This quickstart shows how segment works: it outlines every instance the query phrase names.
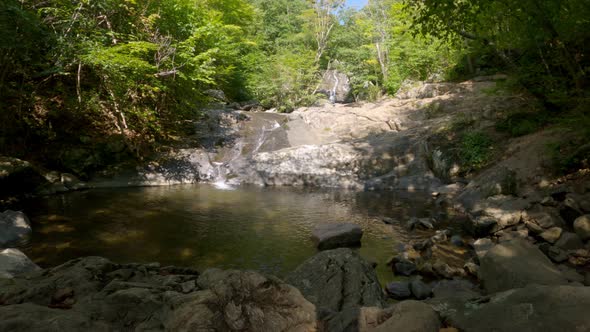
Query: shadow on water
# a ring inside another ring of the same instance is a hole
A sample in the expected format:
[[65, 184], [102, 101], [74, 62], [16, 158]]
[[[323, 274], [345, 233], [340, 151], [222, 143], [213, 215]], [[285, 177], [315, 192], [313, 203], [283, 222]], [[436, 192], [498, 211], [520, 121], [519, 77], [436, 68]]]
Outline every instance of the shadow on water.
[[322, 223], [351, 222], [360, 224], [364, 230], [363, 245], [359, 250], [365, 258], [378, 263], [377, 270], [382, 283], [394, 278], [385, 263], [394, 253], [397, 243], [408, 241], [412, 237], [400, 226], [385, 225], [380, 219], [385, 216], [403, 221], [412, 216], [420, 217], [431, 216], [434, 208], [429, 197], [422, 193], [390, 192], [355, 192], [320, 189], [239, 187], [234, 190], [218, 190], [208, 184], [195, 185], [164, 187], [105, 189], [59, 195], [29, 202], [25, 209], [33, 224], [34, 233], [30, 244], [23, 249], [34, 261], [44, 267], [56, 265], [80, 256], [96, 255], [106, 257], [117, 262], [160, 262], [164, 265], [188, 266], [203, 269], [210, 267], [252, 269], [283, 277], [316, 252], [309, 237], [314, 225]]

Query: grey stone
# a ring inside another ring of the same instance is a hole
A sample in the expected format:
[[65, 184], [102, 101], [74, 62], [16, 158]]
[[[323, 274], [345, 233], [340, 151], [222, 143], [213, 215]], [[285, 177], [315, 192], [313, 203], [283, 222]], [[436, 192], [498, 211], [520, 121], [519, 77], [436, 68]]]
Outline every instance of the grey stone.
[[578, 217], [574, 222], [573, 226], [576, 233], [583, 241], [590, 239], [590, 215], [585, 215]]
[[453, 280], [444, 280], [437, 282], [434, 286], [432, 291], [435, 298], [443, 299], [446, 298], [457, 298], [468, 299], [477, 297], [481, 296], [476, 286], [471, 282], [467, 280], [461, 279], [455, 279]]
[[423, 300], [431, 296], [432, 292], [432, 287], [422, 281], [423, 280], [417, 279], [415, 279], [410, 282], [410, 288], [412, 293], [415, 298], [419, 300]]
[[487, 238], [482, 238], [477, 240], [473, 243], [473, 245], [474, 249], [478, 258], [481, 260], [484, 255], [492, 248], [495, 246], [491, 239]]
[[556, 247], [566, 250], [574, 250], [579, 249], [584, 247], [584, 245], [580, 238], [574, 233], [568, 232], [564, 232], [559, 239], [555, 244]]
[[394, 264], [395, 272], [396, 274], [405, 276], [409, 276], [415, 273], [417, 269], [416, 264], [408, 260], [404, 259], [399, 261]]
[[464, 332], [494, 331], [517, 332], [532, 332], [543, 331], [550, 332], [573, 331], [590, 331], [590, 322], [588, 318], [587, 309], [590, 305], [590, 288], [586, 287], [558, 286], [529, 285], [524, 288], [516, 289], [496, 294], [486, 303], [467, 303], [460, 307], [455, 307], [456, 311], [447, 318], [449, 324]]
[[435, 227], [434, 226], [431, 219], [429, 218], [416, 218], [414, 217], [409, 220], [407, 224], [407, 228], [411, 230], [418, 229], [432, 229]]
[[494, 167], [482, 173], [472, 180], [465, 188], [462, 193], [458, 196], [456, 200], [464, 210], [469, 211], [473, 209], [477, 203], [489, 197], [497, 195], [511, 195], [515, 194], [517, 189], [516, 176], [515, 172], [505, 167]]
[[428, 305], [417, 301], [409, 300], [395, 304], [387, 309], [373, 308], [362, 308], [359, 320], [359, 332], [384, 332], [393, 331], [416, 332], [438, 332], [441, 326], [439, 318], [436, 312]]
[[350, 247], [359, 245], [363, 234], [363, 232], [360, 226], [356, 224], [346, 223], [342, 223], [340, 224], [326, 224], [318, 226], [312, 231], [312, 238], [319, 250], [327, 250], [342, 247]]
[[539, 235], [542, 238], [546, 241], [552, 244], [556, 242], [560, 237], [563, 231], [560, 227], [553, 227], [543, 232]]
[[521, 220], [525, 210], [530, 203], [526, 200], [517, 198], [510, 196], [506, 196], [496, 195], [475, 203], [469, 212], [471, 218], [476, 224], [482, 222], [478, 220], [483, 218], [489, 223], [494, 220], [495, 224], [491, 227], [490, 232], [496, 232], [505, 228], [518, 224]]
[[567, 252], [566, 252], [561, 249], [554, 246], [549, 249], [548, 257], [553, 261], [557, 263], [565, 262], [568, 258]]
[[387, 284], [386, 286], [386, 290], [389, 295], [393, 298], [397, 300], [403, 300], [411, 297], [412, 293], [411, 294], [410, 283], [408, 282], [403, 281], [399, 282], [392, 282]]
[[340, 248], [321, 252], [308, 259], [287, 277], [286, 281], [300, 290], [307, 300], [315, 304], [319, 320], [331, 331], [343, 331], [356, 330], [358, 326], [358, 313], [361, 306], [374, 306], [381, 307], [384, 302], [383, 293], [375, 272], [370, 264], [363, 259], [353, 250], [346, 248]]
[[510, 289], [523, 287], [529, 284], [534, 283], [545, 285], [559, 285], [567, 283], [566, 279], [562, 275], [542, 252], [536, 247], [523, 240], [515, 240], [497, 245], [489, 251], [481, 260], [479, 275], [485, 288], [489, 293], [493, 293]]
[[559, 214], [559, 210], [555, 208], [537, 205], [536, 205], [524, 212], [523, 215], [523, 221], [527, 224], [535, 224], [545, 229], [555, 227], [564, 227], [565, 223]]
[[6, 277], [13, 277], [20, 274], [37, 271], [41, 269], [34, 263], [23, 253], [17, 249], [5, 249], [0, 251], [0, 272]]
[[28, 239], [32, 232], [29, 219], [27, 217], [23, 212], [17, 211], [7, 210], [0, 214], [0, 248], [25, 243]]

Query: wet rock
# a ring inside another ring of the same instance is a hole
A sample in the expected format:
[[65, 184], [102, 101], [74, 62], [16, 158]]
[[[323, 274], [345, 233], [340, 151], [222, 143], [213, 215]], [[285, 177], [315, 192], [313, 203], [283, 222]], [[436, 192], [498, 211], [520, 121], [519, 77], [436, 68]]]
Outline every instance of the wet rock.
[[529, 284], [534, 283], [545, 285], [561, 285], [567, 282], [563, 276], [540, 250], [536, 247], [523, 240], [515, 240], [505, 243], [499, 244], [490, 250], [480, 261], [481, 262], [479, 274], [485, 288], [489, 293], [493, 293], [505, 290], [522, 287]]
[[580, 238], [574, 233], [568, 232], [564, 232], [559, 239], [555, 244], [555, 246], [561, 249], [566, 250], [574, 250], [579, 249], [584, 247], [584, 245]]
[[408, 221], [407, 226], [407, 228], [411, 230], [418, 229], [433, 229], [434, 227], [432, 220], [429, 218], [412, 218]]
[[328, 224], [317, 226], [312, 232], [312, 239], [316, 244], [317, 248], [320, 250], [327, 250], [342, 247], [351, 247], [359, 245], [363, 234], [363, 232], [360, 226], [356, 224], [346, 223], [340, 224]]
[[552, 244], [556, 242], [560, 237], [563, 231], [561, 228], [557, 227], [553, 227], [543, 232], [539, 235], [542, 238], [546, 241]]
[[13, 277], [21, 274], [40, 270], [40, 268], [34, 263], [23, 253], [19, 250], [15, 249], [5, 249], [0, 251], [0, 274], [6, 277]]
[[590, 239], [590, 215], [585, 215], [578, 217], [574, 222], [573, 226], [576, 233], [583, 241]]
[[527, 332], [545, 331], [550, 332], [573, 331], [583, 331], [590, 330], [590, 321], [588, 317], [586, 308], [590, 305], [590, 287], [554, 286], [529, 285], [524, 288], [512, 290], [496, 294], [486, 303], [468, 303], [456, 310], [454, 314], [448, 317], [448, 323], [462, 331], [468, 332], [482, 331], [483, 326], [486, 331]]
[[0, 248], [20, 244], [27, 241], [31, 235], [32, 231], [29, 220], [23, 212], [17, 211], [7, 210], [0, 214]]
[[363, 308], [361, 311], [359, 329], [360, 332], [382, 332], [393, 331], [438, 332], [441, 326], [439, 318], [436, 312], [428, 305], [421, 302], [409, 300], [398, 303], [386, 309], [374, 308]]
[[349, 331], [358, 329], [358, 313], [361, 306], [374, 306], [381, 307], [384, 301], [383, 293], [375, 272], [369, 263], [360, 257], [355, 251], [346, 248], [334, 249], [336, 250], [323, 251], [308, 259], [287, 277], [286, 281], [300, 290], [307, 300], [315, 304], [318, 314], [318, 318], [329, 331]]
[[412, 294], [411, 291], [409, 282], [391, 282], [386, 285], [386, 290], [390, 297], [397, 300], [402, 300], [410, 298]]
[[398, 275], [409, 276], [415, 273], [417, 269], [416, 264], [406, 259], [402, 259], [394, 264], [395, 273]]
[[415, 298], [419, 300], [423, 300], [431, 296], [432, 292], [432, 287], [425, 283], [424, 283], [421, 279], [417, 278], [410, 282], [410, 288], [412, 293]]

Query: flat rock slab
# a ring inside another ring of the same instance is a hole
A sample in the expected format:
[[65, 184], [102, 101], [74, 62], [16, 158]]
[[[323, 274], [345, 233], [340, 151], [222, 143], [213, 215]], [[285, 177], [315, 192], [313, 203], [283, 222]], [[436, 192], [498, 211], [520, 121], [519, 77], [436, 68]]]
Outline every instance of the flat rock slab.
[[529, 284], [554, 285], [560, 285], [567, 284], [567, 281], [562, 274], [538, 248], [530, 244], [525, 240], [517, 239], [497, 245], [488, 251], [482, 258], [479, 272], [479, 276], [483, 283], [485, 290], [489, 293], [493, 293], [511, 289], [524, 287]]
[[327, 250], [342, 247], [352, 247], [360, 245], [360, 243], [363, 233], [362, 229], [359, 225], [350, 223], [339, 223], [337, 224], [326, 224], [318, 226], [312, 231], [312, 239], [316, 244], [317, 248], [320, 250]]
[[590, 305], [590, 288], [586, 287], [529, 285], [529, 286], [496, 294], [486, 303], [465, 303], [463, 307], [457, 309], [456, 314], [448, 319], [449, 324], [465, 332], [497, 331], [506, 332], [534, 332], [539, 331], [550, 332], [573, 331], [590, 331], [590, 320], [588, 316], [588, 309]]

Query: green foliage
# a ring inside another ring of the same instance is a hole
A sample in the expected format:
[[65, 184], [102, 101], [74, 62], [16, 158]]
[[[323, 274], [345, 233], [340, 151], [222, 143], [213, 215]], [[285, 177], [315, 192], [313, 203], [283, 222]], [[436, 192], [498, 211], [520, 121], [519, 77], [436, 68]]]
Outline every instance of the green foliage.
[[485, 133], [477, 131], [468, 131], [462, 134], [459, 146], [459, 152], [458, 154], [464, 167], [470, 170], [478, 170], [485, 166], [489, 161], [492, 149], [492, 140]]
[[552, 117], [550, 113], [546, 111], [537, 112], [525, 111], [520, 112], [516, 112], [508, 115], [508, 117], [496, 123], [496, 128], [498, 131], [505, 132], [514, 137], [530, 134], [540, 130], [541, 128], [550, 123]]
[[453, 0], [434, 0], [416, 1], [406, 0], [406, 4], [412, 9], [414, 26], [417, 31], [443, 38], [457, 45], [468, 44], [471, 51], [470, 61], [471, 65], [470, 71], [472, 74], [475, 66], [492, 69], [508, 69], [518, 77], [520, 83], [550, 107], [567, 107], [572, 97], [579, 97], [585, 94], [590, 66], [589, 48], [590, 8], [586, 0], [549, 0], [545, 1], [527, 0], [523, 1]]

